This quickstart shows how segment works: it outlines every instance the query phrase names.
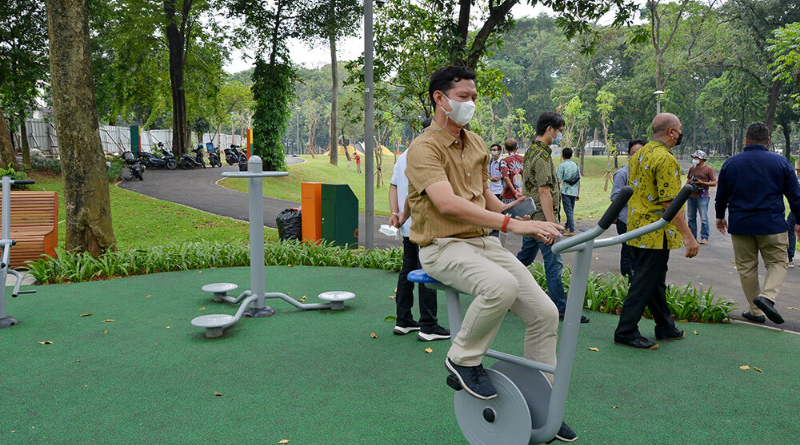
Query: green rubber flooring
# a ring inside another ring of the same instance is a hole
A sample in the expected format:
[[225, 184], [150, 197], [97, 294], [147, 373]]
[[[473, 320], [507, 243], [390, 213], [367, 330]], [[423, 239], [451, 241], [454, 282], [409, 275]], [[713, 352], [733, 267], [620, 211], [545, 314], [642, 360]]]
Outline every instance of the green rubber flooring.
[[[397, 274], [373, 270], [299, 267], [266, 267], [267, 289], [316, 302], [319, 292], [349, 289], [358, 296], [341, 311], [301, 311], [280, 300], [268, 300], [277, 315], [262, 319], [243, 319], [218, 339], [205, 338], [203, 330], [190, 325], [193, 317], [214, 313], [235, 314], [235, 305], [214, 302], [199, 287], [211, 282], [232, 282], [249, 289], [249, 268], [238, 268], [168, 273], [99, 282], [35, 287], [39, 293], [7, 300], [8, 310], [21, 324], [0, 331], [0, 444], [279, 444], [301, 445], [310, 444], [466, 444], [453, 413], [453, 392], [444, 384], [447, 342], [421, 343], [413, 336], [395, 336], [385, 317], [393, 314]], [[798, 366], [800, 336], [743, 324], [715, 325], [678, 323], [688, 333], [684, 341], [662, 342], [660, 350], [641, 351], [613, 345], [612, 336], [618, 317], [586, 312], [593, 319], [581, 329], [565, 418], [584, 444], [791, 444], [800, 441]], [[521, 355], [522, 323], [509, 314], [492, 348]], [[640, 325], [645, 335], [652, 336], [653, 321], [643, 320]], [[446, 310], [440, 297], [440, 318], [446, 326]]]

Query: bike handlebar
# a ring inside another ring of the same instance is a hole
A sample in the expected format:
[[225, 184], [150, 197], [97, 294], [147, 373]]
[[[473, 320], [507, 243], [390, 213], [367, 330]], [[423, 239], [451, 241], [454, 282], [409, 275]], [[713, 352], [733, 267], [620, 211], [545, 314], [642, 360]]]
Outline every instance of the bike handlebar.
[[30, 185], [35, 183], [35, 181], [33, 180], [11, 180], [12, 184], [17, 185]]
[[612, 203], [607, 209], [599, 221], [598, 224], [605, 232], [617, 218], [622, 209], [626, 206], [628, 201], [633, 194], [633, 190], [630, 186], [626, 186], [621, 189], [619, 193]]
[[685, 185], [680, 191], [666, 210], [662, 216], [663, 219], [669, 222], [673, 219], [683, 206], [693, 192], [693, 187], [690, 185]]

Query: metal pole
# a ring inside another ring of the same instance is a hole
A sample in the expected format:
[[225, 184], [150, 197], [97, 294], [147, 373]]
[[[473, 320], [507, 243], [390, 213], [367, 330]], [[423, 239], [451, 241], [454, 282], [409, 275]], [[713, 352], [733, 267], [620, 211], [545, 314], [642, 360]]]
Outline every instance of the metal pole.
[[[263, 197], [263, 177], [254, 176], [248, 178], [249, 213], [250, 247], [251, 295], [256, 297], [256, 302], [244, 314], [253, 317], [266, 317], [274, 314], [274, 310], [265, 305], [264, 247]], [[248, 161], [248, 171], [252, 173], [262, 173], [262, 159], [254, 154]]]
[[365, 76], [364, 80], [365, 88], [365, 134], [364, 138], [365, 174], [365, 209], [364, 242], [366, 249], [372, 249], [374, 245], [373, 221], [374, 213], [374, 194], [373, 173], [374, 139], [373, 135], [374, 125], [373, 62], [373, 5], [372, 0], [368, 0], [364, 2], [365, 44]]
[[296, 139], [297, 143], [296, 147], [295, 154], [299, 154], [300, 146], [299, 125], [299, 108], [295, 108], [296, 116]]

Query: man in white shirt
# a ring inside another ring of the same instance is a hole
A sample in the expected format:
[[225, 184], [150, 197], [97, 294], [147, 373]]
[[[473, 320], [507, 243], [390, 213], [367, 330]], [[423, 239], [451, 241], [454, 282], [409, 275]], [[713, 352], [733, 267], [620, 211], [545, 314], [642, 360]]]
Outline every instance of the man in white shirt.
[[403, 264], [399, 275], [395, 300], [396, 304], [396, 322], [393, 332], [397, 335], [405, 335], [413, 331], [418, 331], [417, 338], [421, 341], [445, 340], [450, 338], [450, 332], [438, 324], [437, 317], [437, 298], [436, 291], [428, 288], [422, 283], [418, 284], [420, 322], [414, 320], [411, 310], [414, 302], [414, 283], [407, 280], [408, 273], [421, 267], [419, 259], [419, 247], [409, 240], [411, 222], [410, 209], [407, 202], [408, 190], [408, 180], [405, 175], [406, 163], [406, 152], [399, 156], [395, 165], [389, 191], [389, 197], [392, 214], [390, 221], [390, 225], [398, 228], [403, 238]]

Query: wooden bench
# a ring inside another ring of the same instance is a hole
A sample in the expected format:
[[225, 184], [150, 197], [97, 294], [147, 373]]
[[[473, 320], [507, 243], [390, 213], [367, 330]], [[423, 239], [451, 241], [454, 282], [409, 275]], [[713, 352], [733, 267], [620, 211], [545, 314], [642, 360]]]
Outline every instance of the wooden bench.
[[[55, 258], [58, 241], [58, 196], [56, 192], [22, 191], [11, 191], [10, 208], [10, 238], [17, 243], [10, 251], [10, 268], [26, 267], [25, 262], [40, 259], [42, 255], [49, 255]], [[0, 207], [0, 217], [2, 214], [2, 207]]]

